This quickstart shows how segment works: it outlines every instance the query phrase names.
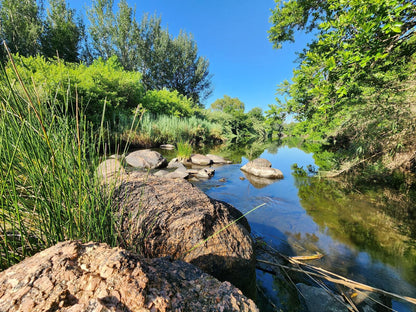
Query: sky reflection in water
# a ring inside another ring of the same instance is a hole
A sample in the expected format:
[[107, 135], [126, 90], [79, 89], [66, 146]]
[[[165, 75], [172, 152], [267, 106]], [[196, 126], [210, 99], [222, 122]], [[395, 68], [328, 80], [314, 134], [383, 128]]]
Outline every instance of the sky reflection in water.
[[[196, 183], [205, 193], [214, 198], [228, 202], [244, 213], [263, 203], [267, 204], [247, 216], [253, 231], [260, 234], [268, 242], [277, 247], [279, 251], [288, 255], [310, 255], [318, 250], [326, 256], [314, 264], [357, 281], [400, 294], [416, 298], [416, 255], [415, 240], [406, 236], [398, 230], [400, 222], [391, 218], [378, 207], [379, 203], [374, 203], [374, 199], [345, 194], [334, 185], [324, 180], [297, 177], [292, 174], [291, 166], [295, 163], [301, 168], [314, 163], [313, 156], [296, 148], [280, 147], [276, 153], [264, 152], [261, 157], [269, 160], [274, 168], [280, 169], [284, 175], [284, 179], [262, 187], [255, 183], [251, 184], [248, 179], [241, 180], [245, 175], [239, 168], [249, 161], [243, 157], [242, 163], [218, 167], [214, 178]], [[271, 283], [270, 278], [260, 273], [264, 285], [271, 293], [277, 282]], [[400, 311], [415, 311], [415, 307], [393, 303], [393, 307]], [[226, 182], [219, 182], [220, 178], [225, 178]]]

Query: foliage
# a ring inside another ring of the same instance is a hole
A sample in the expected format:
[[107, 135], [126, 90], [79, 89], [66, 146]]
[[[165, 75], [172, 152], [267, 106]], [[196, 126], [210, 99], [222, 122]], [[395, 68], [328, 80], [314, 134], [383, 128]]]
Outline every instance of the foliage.
[[58, 55], [59, 57], [68, 62], [77, 62], [79, 59], [79, 52], [81, 48], [81, 40], [84, 35], [84, 27], [81, 20], [75, 21], [75, 10], [69, 9], [65, 0], [49, 0], [49, 7], [47, 11], [47, 16], [44, 22], [44, 30], [40, 38], [42, 52], [44, 56], [52, 58]]
[[[31, 56], [35, 55], [40, 51], [39, 38], [42, 30], [42, 26], [40, 16], [40, 10], [35, 0], [0, 0], [0, 37], [5, 40], [13, 54], [18, 52], [24, 56]], [[5, 54], [3, 54], [1, 59], [5, 60]]]
[[233, 114], [237, 115], [239, 113], [244, 113], [245, 107], [244, 103], [242, 102], [237, 98], [232, 98], [227, 95], [223, 95], [225, 96], [221, 99], [218, 99], [211, 104], [210, 106], [211, 110], [216, 111], [221, 111], [228, 114]]
[[179, 117], [164, 115], [157, 116], [147, 113], [145, 113], [139, 123], [137, 128], [132, 131], [125, 131], [123, 135], [123, 140], [129, 140], [133, 146], [150, 147], [168, 143], [174, 144], [178, 142], [188, 142], [192, 145], [207, 144], [212, 144], [222, 142], [224, 138], [222, 132], [221, 125], [204, 119], [198, 118], [194, 116], [190, 117]]
[[177, 152], [177, 158], [180, 160], [186, 160], [190, 159], [191, 156], [193, 151], [192, 146], [189, 142], [183, 142], [181, 141], [177, 143], [177, 148], [176, 146]]
[[190, 117], [194, 111], [193, 107], [194, 105], [193, 101], [184, 96], [177, 91], [170, 91], [166, 89], [156, 91], [158, 90], [153, 90], [147, 91], [145, 95], [142, 100], [143, 107], [147, 110], [153, 114], [157, 115], [161, 114], [167, 115], [171, 115], [177, 117]]
[[284, 128], [283, 123], [284, 125], [285, 116], [286, 116], [282, 109], [277, 106], [278, 105], [272, 104], [268, 104], [269, 110], [266, 111], [266, 123], [270, 128], [270, 130], [272, 134], [276, 133], [278, 137], [281, 137]]
[[209, 95], [211, 91], [211, 83], [208, 69], [209, 61], [203, 57], [198, 56], [198, 50], [197, 45], [192, 36], [181, 32], [177, 37], [173, 38], [166, 29], [162, 29], [160, 17], [144, 15], [139, 24], [134, 18], [134, 10], [130, 8], [125, 0], [119, 2], [117, 15], [113, 11], [114, 0], [95, 0], [88, 12], [90, 23], [89, 31], [93, 40], [93, 45], [97, 56], [107, 59], [112, 55], [116, 55], [124, 68], [128, 70], [139, 70], [143, 75], [142, 80], [147, 90], [161, 90], [165, 88], [171, 91], [177, 90], [181, 94], [198, 103]]
[[245, 105], [237, 98], [232, 98], [226, 95], [222, 99], [218, 99], [210, 105], [210, 109], [204, 112], [205, 117], [212, 121], [222, 125], [224, 134], [229, 139], [237, 142], [252, 140], [255, 138], [266, 139], [269, 134], [268, 128], [264, 121], [263, 111], [259, 108], [255, 108], [246, 114], [244, 113]]
[[[307, 122], [300, 125], [305, 133], [316, 139], [329, 139], [329, 143], [344, 151], [346, 159], [363, 159], [377, 155], [395, 154], [398, 145], [410, 149], [414, 131], [415, 111], [413, 97], [415, 67], [412, 60], [416, 47], [414, 36], [416, 8], [413, 1], [399, 0], [372, 0], [365, 3], [358, 1], [341, 1], [291, 0], [277, 3], [271, 18], [273, 25], [270, 31], [270, 39], [278, 49], [283, 41], [293, 41], [295, 30], [313, 31], [316, 37], [299, 56], [300, 65], [294, 72], [292, 83], [284, 82], [280, 87], [280, 92], [289, 95], [290, 99], [283, 105], [286, 112], [295, 114], [296, 119]], [[342, 142], [341, 146], [335, 142]]]
[[[120, 114], [130, 114], [140, 102], [144, 92], [143, 88], [139, 81], [140, 73], [128, 72], [124, 71], [118, 63], [115, 57], [111, 58], [107, 61], [99, 59], [89, 66], [82, 64], [73, 64], [55, 60], [48, 60], [43, 57], [17, 57], [16, 62], [18, 70], [21, 74], [23, 81], [28, 84], [34, 83], [38, 89], [39, 100], [43, 103], [57, 101], [56, 107], [63, 113], [67, 108], [71, 114], [75, 114], [75, 104], [78, 102], [81, 109], [89, 120], [99, 125], [102, 113], [105, 105], [106, 119], [113, 126], [117, 124]], [[13, 70], [9, 64], [6, 70], [10, 74]]]
[[[48, 103], [37, 101], [39, 91], [29, 87], [30, 85], [11, 86], [7, 81], [14, 81], [18, 78], [2, 71], [0, 89], [0, 227], [0, 267], [3, 269], [18, 262], [24, 258], [64, 240], [77, 239], [87, 242], [91, 240], [105, 242], [115, 246], [117, 241], [116, 222], [111, 210], [111, 193], [107, 197], [100, 191], [100, 187], [94, 173], [99, 160], [97, 149], [98, 142], [93, 137], [82, 112], [78, 115], [57, 114], [69, 101], [61, 102], [55, 99]], [[28, 93], [19, 92], [23, 87]]]

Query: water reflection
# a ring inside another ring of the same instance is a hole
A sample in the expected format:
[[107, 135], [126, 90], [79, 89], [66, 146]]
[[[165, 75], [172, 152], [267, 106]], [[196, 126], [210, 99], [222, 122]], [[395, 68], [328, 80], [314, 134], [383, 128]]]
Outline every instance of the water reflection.
[[[416, 226], [414, 219], [409, 220], [409, 211], [416, 211], [402, 202], [388, 200], [384, 194], [393, 195], [384, 189], [373, 192], [371, 196], [352, 192], [341, 183], [310, 176], [310, 171], [300, 169], [312, 164], [311, 172], [315, 164], [312, 155], [295, 148], [273, 146], [273, 148], [260, 153], [264, 147], [255, 146], [249, 154], [246, 147], [233, 154], [231, 150], [213, 152], [223, 156], [232, 155], [234, 161], [238, 160], [242, 162], [216, 168], [216, 174], [211, 180], [196, 182], [198, 186], [211, 197], [231, 203], [244, 213], [265, 202], [265, 206], [248, 215], [252, 229], [281, 252], [290, 255], [311, 255], [317, 250], [326, 256], [319, 260], [314, 260], [314, 264], [354, 280], [406, 296], [416, 297], [416, 247], [414, 234]], [[295, 311], [299, 309], [296, 291], [292, 292], [287, 280], [259, 272], [258, 278], [268, 298], [284, 311]], [[262, 183], [248, 179], [239, 179], [245, 175], [239, 170], [248, 160], [248, 154], [268, 159], [273, 167], [281, 170], [286, 178], [270, 183]], [[415, 311], [415, 307], [393, 301], [393, 307], [399, 311]], [[292, 167], [296, 162], [297, 168]]]

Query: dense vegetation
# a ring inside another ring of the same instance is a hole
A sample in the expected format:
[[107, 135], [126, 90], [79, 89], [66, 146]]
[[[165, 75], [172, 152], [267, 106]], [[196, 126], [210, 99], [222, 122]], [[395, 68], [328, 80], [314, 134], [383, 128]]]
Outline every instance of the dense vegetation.
[[297, 136], [302, 136], [310, 141], [319, 142], [320, 146], [316, 151], [324, 151], [327, 159], [331, 161], [328, 169], [338, 169], [343, 172], [351, 168], [368, 170], [378, 172], [399, 167], [404, 164], [414, 164], [416, 145], [415, 129], [416, 125], [415, 86], [415, 62], [416, 42], [414, 33], [416, 22], [416, 7], [414, 1], [398, 0], [343, 1], [290, 0], [278, 2], [271, 17], [272, 26], [269, 32], [270, 39], [279, 49], [283, 42], [294, 40], [296, 31], [312, 32], [313, 38], [304, 51], [299, 54], [299, 65], [294, 71], [292, 82], [286, 81], [280, 86], [279, 91], [288, 96], [288, 100], [279, 104], [281, 110], [294, 116], [299, 122], [290, 126], [290, 134]]

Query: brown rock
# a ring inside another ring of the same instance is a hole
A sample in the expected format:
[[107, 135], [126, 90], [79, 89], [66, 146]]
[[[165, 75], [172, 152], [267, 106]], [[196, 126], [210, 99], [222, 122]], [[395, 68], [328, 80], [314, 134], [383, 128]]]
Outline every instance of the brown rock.
[[229, 281], [241, 289], [247, 294], [254, 295], [255, 289], [255, 259], [247, 220], [243, 217], [238, 223], [230, 224], [236, 219], [243, 215], [231, 205], [211, 199], [196, 187], [186, 181], [148, 176], [144, 173], [131, 172], [116, 191], [115, 195], [119, 210], [122, 214], [123, 236], [127, 245], [134, 245], [147, 257], [159, 257], [170, 256], [174, 259], [182, 259], [197, 266], [206, 272], [220, 279]]
[[43, 251], [0, 273], [0, 311], [108, 311], [257, 311], [256, 305], [228, 282], [222, 283], [191, 265], [181, 261], [172, 262], [167, 259], [145, 259], [119, 248], [109, 248], [106, 244], [71, 242], [63, 242]]

